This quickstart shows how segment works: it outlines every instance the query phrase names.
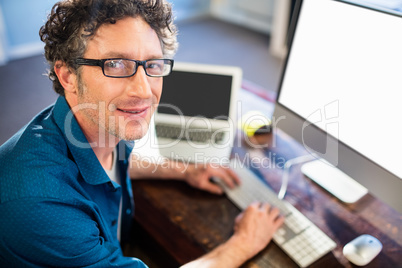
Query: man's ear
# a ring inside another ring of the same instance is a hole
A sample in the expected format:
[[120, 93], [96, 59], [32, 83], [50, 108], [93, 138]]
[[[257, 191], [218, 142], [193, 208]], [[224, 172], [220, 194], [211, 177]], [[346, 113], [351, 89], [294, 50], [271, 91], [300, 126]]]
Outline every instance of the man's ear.
[[70, 69], [64, 62], [60, 61], [56, 61], [54, 66], [54, 70], [59, 80], [65, 91], [70, 92], [68, 93], [76, 94], [77, 92], [76, 74], [72, 71]]

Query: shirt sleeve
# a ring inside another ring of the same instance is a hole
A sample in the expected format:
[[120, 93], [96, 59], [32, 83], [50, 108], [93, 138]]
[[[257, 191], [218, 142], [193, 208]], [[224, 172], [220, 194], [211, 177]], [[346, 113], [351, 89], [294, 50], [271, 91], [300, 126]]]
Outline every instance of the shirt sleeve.
[[109, 267], [136, 267], [140, 268], [147, 267], [143, 262], [136, 258], [124, 257], [118, 243], [111, 241], [100, 227], [93, 209], [87, 208], [81, 204], [77, 204], [56, 199], [32, 198], [26, 198], [21, 200], [11, 201], [0, 205], [0, 267], [7, 267]]

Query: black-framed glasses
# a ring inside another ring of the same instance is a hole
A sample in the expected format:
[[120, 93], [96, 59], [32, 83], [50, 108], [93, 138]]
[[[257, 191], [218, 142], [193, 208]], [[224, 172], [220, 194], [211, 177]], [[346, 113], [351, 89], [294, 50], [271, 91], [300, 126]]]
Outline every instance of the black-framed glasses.
[[170, 59], [153, 59], [142, 61], [121, 58], [99, 59], [100, 60], [93, 59], [89, 59], [79, 58], [75, 60], [75, 64], [81, 65], [98, 66], [102, 68], [103, 74], [107, 77], [120, 78], [124, 78], [133, 76], [137, 72], [138, 66], [143, 66], [146, 74], [151, 77], [161, 77], [166, 76], [170, 74], [173, 68], [174, 60]]

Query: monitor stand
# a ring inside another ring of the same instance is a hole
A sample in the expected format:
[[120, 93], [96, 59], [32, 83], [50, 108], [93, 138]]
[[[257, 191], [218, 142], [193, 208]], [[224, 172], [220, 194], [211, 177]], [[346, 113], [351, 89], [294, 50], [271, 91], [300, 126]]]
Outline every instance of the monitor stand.
[[368, 190], [339, 169], [322, 159], [316, 160], [303, 164], [301, 168], [302, 173], [311, 179], [323, 188], [325, 189], [340, 200], [345, 203], [351, 204], [356, 202], [369, 192]]

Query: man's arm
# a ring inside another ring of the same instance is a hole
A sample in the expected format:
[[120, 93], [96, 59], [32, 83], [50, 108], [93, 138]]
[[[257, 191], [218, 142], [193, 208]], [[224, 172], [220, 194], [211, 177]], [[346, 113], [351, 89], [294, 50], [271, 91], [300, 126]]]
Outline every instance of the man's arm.
[[0, 267], [111, 267], [109, 266], [147, 268], [143, 262], [135, 258], [124, 257], [119, 246], [107, 226], [101, 226], [100, 222], [106, 222], [99, 213], [98, 205], [90, 201], [70, 200], [63, 200], [52, 198], [25, 198], [0, 204]]
[[186, 268], [200, 267], [204, 268], [213, 267], [220, 267], [233, 268], [238, 267], [246, 261], [254, 256], [268, 245], [277, 229], [281, 226], [284, 220], [282, 216], [279, 215], [279, 211], [276, 207], [272, 209], [269, 204], [253, 203], [242, 213], [237, 217], [234, 229], [234, 234], [230, 239], [209, 253], [198, 259], [187, 264], [181, 267]]
[[129, 170], [130, 178], [133, 179], [172, 179], [185, 181], [192, 186], [216, 194], [222, 194], [223, 190], [216, 184], [210, 181], [210, 177], [217, 177], [223, 180], [229, 187], [233, 187], [241, 182], [237, 176], [229, 167], [225, 167], [220, 165], [206, 164], [203, 163], [193, 164], [172, 160], [165, 159], [164, 162], [154, 163], [132, 156], [130, 160]]
[[[238, 267], [266, 247], [271, 240], [273, 235], [282, 224], [284, 219], [280, 216], [278, 208], [271, 208], [269, 204], [253, 203], [243, 212], [236, 219], [233, 236], [227, 241], [209, 253], [198, 259], [183, 266], [183, 268], [203, 267], [226, 267], [224, 268]], [[141, 163], [139, 159], [132, 159], [131, 165], [129, 169], [130, 175], [132, 179], [147, 178], [172, 179], [179, 179], [184, 180], [194, 187], [218, 194], [222, 193], [222, 189], [210, 181], [210, 178], [215, 176], [223, 179], [230, 187], [241, 182], [234, 172], [227, 167], [198, 164], [193, 164], [187, 165], [181, 162], [176, 162], [167, 160], [167, 162], [158, 164], [146, 162]]]

